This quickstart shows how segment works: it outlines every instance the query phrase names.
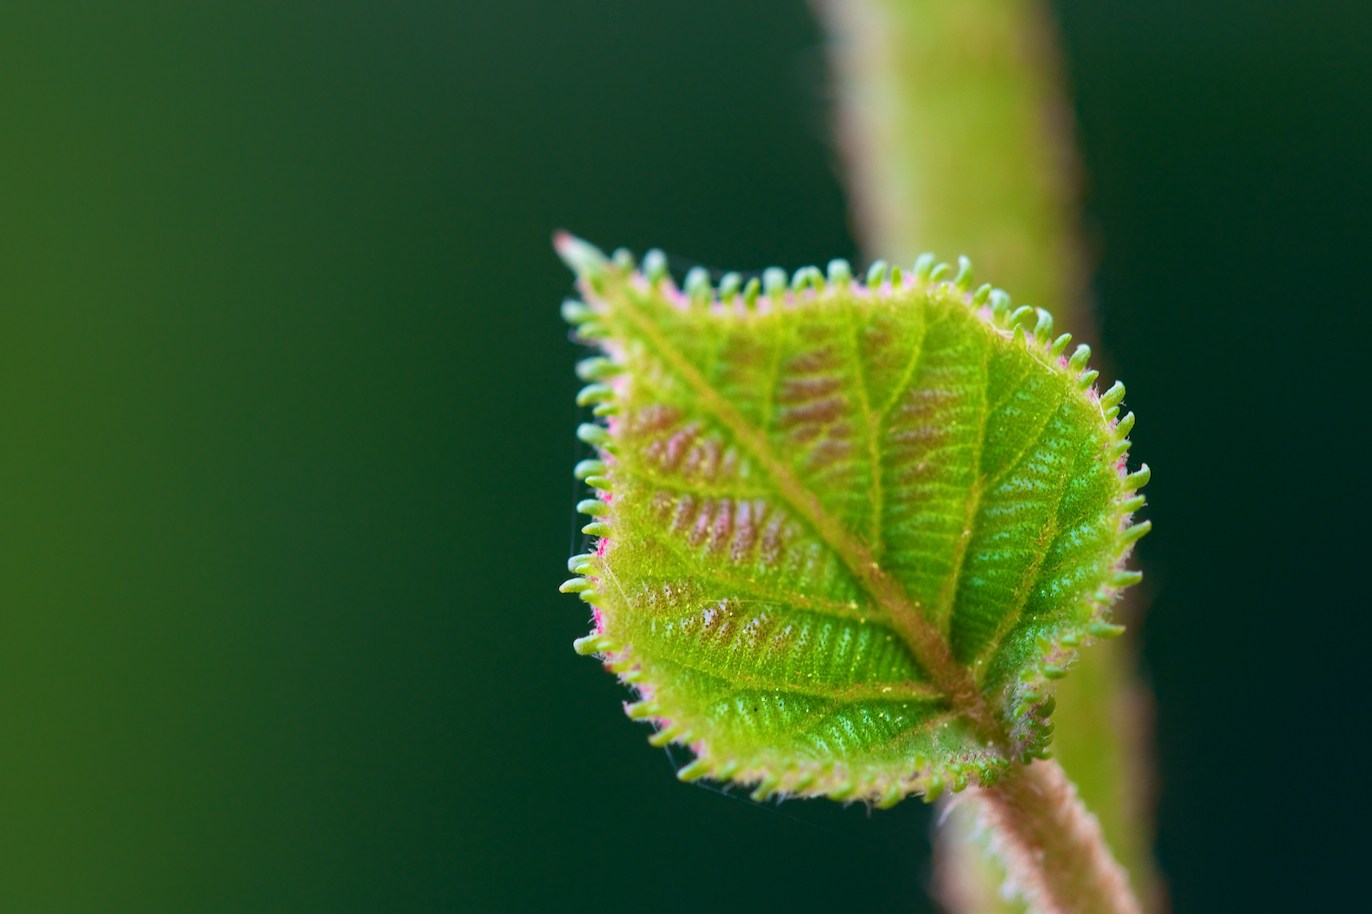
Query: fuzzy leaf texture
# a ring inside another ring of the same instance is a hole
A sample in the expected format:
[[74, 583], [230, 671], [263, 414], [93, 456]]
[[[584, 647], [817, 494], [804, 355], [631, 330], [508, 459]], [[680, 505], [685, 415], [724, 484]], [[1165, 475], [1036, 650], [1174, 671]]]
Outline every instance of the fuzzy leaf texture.
[[1089, 641], [1118, 634], [1108, 608], [1141, 575], [1124, 567], [1134, 543], [1150, 526], [1131, 522], [1150, 471], [1126, 469], [1132, 413], [1119, 417], [1123, 384], [1099, 394], [1085, 345], [1068, 355], [1069, 335], [1052, 338], [1052, 317], [1042, 309], [1015, 307], [1000, 289], [972, 288], [971, 265], [962, 257], [956, 270], [924, 254], [906, 275], [879, 262], [857, 283], [843, 260], [787, 276], [775, 268], [744, 285], [731, 273], [714, 288], [707, 273], [694, 269], [678, 291], [656, 251], [637, 269], [627, 251], [610, 259], [587, 243], [560, 232], [555, 247], [576, 274], [584, 300], [563, 305], [580, 338], [605, 352], [577, 366], [588, 385], [577, 399], [606, 421], [583, 424], [577, 433], [599, 453], [576, 468], [595, 496], [580, 504], [597, 547], [568, 563], [577, 576], [562, 586], [593, 606], [594, 632], [576, 643], [639, 692], [627, 714], [657, 724], [652, 743], [688, 745], [697, 757], [678, 774], [755, 785], [754, 795], [826, 796], [891, 805], [905, 796], [994, 783], [1014, 764], [1049, 755], [1053, 685]]

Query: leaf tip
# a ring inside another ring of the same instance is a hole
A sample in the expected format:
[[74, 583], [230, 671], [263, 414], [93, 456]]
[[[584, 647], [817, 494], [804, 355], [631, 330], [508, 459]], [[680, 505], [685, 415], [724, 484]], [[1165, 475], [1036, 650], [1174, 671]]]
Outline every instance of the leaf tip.
[[1121, 403], [1125, 395], [1125, 385], [1119, 380], [1100, 396], [1100, 405], [1103, 410], [1107, 410]]
[[719, 284], [718, 291], [719, 298], [721, 302], [727, 302], [732, 301], [739, 292], [742, 285], [742, 275], [736, 272], [729, 272], [722, 277]]
[[609, 266], [609, 260], [600, 249], [586, 241], [577, 237], [566, 231], [560, 229], [553, 232], [553, 247], [566, 266], [579, 276], [588, 277], [604, 274]]
[[581, 528], [581, 532], [588, 535], [603, 538], [609, 538], [612, 534], [612, 530], [609, 525], [601, 521], [592, 521]]
[[866, 274], [865, 284], [870, 288], [874, 289], [880, 286], [885, 279], [888, 268], [887, 262], [883, 260], [877, 260], [870, 265]]
[[584, 637], [575, 639], [573, 643], [574, 650], [581, 655], [586, 656], [607, 651], [613, 648], [613, 642], [601, 633], [593, 633]]
[[763, 290], [770, 298], [775, 299], [785, 292], [787, 284], [787, 276], [784, 270], [778, 267], [769, 267], [763, 270], [762, 279]]
[[1112, 624], [1102, 621], [1096, 621], [1089, 624], [1087, 631], [1090, 636], [1100, 639], [1107, 639], [1116, 637], [1124, 633], [1126, 629], [1125, 626]]
[[711, 286], [709, 272], [704, 267], [694, 266], [686, 273], [683, 289], [692, 305], [697, 307], [705, 305], [709, 300], [713, 291]]
[[1140, 465], [1139, 469], [1133, 473], [1129, 474], [1124, 478], [1123, 483], [1126, 489], [1131, 491], [1139, 489], [1145, 486], [1151, 480], [1151, 470], [1146, 463]]
[[1151, 520], [1146, 520], [1139, 523], [1131, 525], [1124, 530], [1121, 535], [1121, 543], [1126, 544], [1133, 543], [1151, 531]]
[[691, 741], [691, 733], [679, 724], [671, 724], [649, 736], [648, 742], [656, 748], [661, 748], [674, 741], [683, 743]]
[[958, 270], [952, 281], [953, 288], [960, 294], [964, 294], [970, 291], [973, 280], [973, 270], [971, 260], [962, 254], [958, 259]]
[[592, 320], [595, 315], [593, 310], [582, 302], [572, 299], [567, 299], [562, 303], [560, 311], [562, 317], [569, 325], [579, 326]]
[[918, 256], [913, 266], [912, 271], [917, 281], [922, 282], [928, 282], [935, 264], [935, 255], [931, 252], [925, 252]]
[[765, 800], [775, 792], [781, 781], [780, 775], [772, 773], [765, 776], [751, 793], [749, 798], [756, 802], [761, 802]]
[[642, 272], [650, 284], [655, 285], [668, 275], [668, 266], [666, 256], [662, 250], [654, 248], [650, 250], [645, 254], [642, 264]]
[[850, 263], [846, 259], [836, 258], [830, 261], [827, 266], [827, 279], [829, 284], [838, 288], [846, 288], [852, 281], [852, 271]]
[[1142, 571], [1121, 569], [1114, 572], [1110, 579], [1110, 583], [1113, 587], [1121, 589], [1136, 585], [1142, 581], [1143, 575]]
[[697, 758], [680, 769], [676, 773], [677, 778], [683, 782], [689, 783], [708, 775], [712, 769], [712, 765], [706, 758]]

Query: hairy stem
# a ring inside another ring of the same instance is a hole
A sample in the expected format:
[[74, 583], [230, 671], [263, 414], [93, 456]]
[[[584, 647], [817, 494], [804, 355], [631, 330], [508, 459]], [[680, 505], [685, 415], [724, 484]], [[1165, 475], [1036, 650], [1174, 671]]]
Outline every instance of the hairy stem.
[[[1022, 301], [1047, 304], [1079, 338], [1095, 338], [1082, 296], [1087, 263], [1077, 230], [1076, 191], [1078, 167], [1072, 141], [1072, 127], [1051, 11], [1043, 0], [811, 0], [828, 33], [837, 92], [836, 137], [847, 164], [847, 182], [859, 239], [872, 255], [907, 261], [923, 249], [963, 251], [989, 270]], [[1086, 651], [1057, 695], [1057, 753], [1105, 827], [1096, 829], [1127, 865], [1151, 912], [1165, 907], [1152, 867], [1148, 807], [1138, 781], [1149, 767], [1137, 731], [1147, 702], [1128, 697], [1147, 694], [1132, 674], [1133, 656], [1126, 646], [1116, 643]], [[938, 893], [959, 914], [985, 914], [982, 905], [953, 900], [985, 873], [974, 847], [952, 847], [944, 836]]]
[[1076, 227], [1075, 195], [1078, 168], [1051, 15], [1042, 0], [811, 0], [830, 36], [838, 99], [837, 140], [848, 166], [848, 189], [861, 243], [873, 255], [908, 263], [922, 250], [964, 253], [1024, 303], [1047, 306], [1080, 337], [1079, 309], [1084, 271]]
[[1141, 909], [1129, 885], [1128, 873], [1114, 860], [1104, 842], [1098, 821], [1085, 807], [1061, 767], [1054, 761], [1037, 761], [993, 788], [979, 791], [974, 798], [982, 823], [993, 831], [992, 843], [1007, 868], [1012, 887], [1027, 899], [1034, 910], [1049, 914], [1139, 914]]

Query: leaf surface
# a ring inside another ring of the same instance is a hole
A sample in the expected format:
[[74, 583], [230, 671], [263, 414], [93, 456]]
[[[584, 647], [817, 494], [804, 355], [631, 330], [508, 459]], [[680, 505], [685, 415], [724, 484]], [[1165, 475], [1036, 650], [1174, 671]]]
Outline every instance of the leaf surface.
[[578, 398], [607, 420], [578, 432], [600, 455], [577, 469], [599, 497], [582, 503], [597, 548], [569, 563], [581, 576], [564, 584], [594, 607], [595, 631], [577, 643], [641, 693], [628, 714], [658, 723], [653, 742], [688, 744], [697, 756], [680, 774], [757, 785], [755, 797], [776, 793], [895, 802], [906, 795], [994, 782], [1010, 763], [1047, 755], [1052, 687], [1085, 641], [1114, 634], [1108, 607], [1139, 575], [1123, 568], [1133, 543], [1149, 526], [1130, 522], [1149, 471], [1125, 469], [1132, 415], [1117, 419], [1123, 385], [1099, 395], [1083, 346], [1069, 359], [1046, 311], [1011, 307], [1008, 296], [985, 285], [974, 293], [965, 258], [956, 278], [926, 255], [906, 278], [877, 265], [864, 285], [852, 281], [842, 260], [831, 264], [828, 282], [812, 267], [798, 272], [788, 288], [780, 271], [769, 271], [767, 293], [727, 276], [717, 291], [698, 270], [679, 292], [654, 254], [639, 271], [622, 255], [611, 261], [585, 242], [560, 234], [556, 246], [578, 276], [584, 300], [564, 305], [564, 315], [606, 354], [578, 367], [591, 384]]

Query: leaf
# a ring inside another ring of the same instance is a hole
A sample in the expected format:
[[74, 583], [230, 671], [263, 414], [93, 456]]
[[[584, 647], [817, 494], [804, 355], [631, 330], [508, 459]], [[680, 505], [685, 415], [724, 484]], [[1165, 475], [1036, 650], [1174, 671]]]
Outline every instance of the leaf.
[[585, 302], [568, 302], [563, 314], [606, 353], [577, 367], [590, 384], [577, 399], [608, 422], [582, 425], [578, 434], [600, 453], [577, 468], [598, 496], [581, 504], [598, 547], [569, 563], [580, 576], [562, 585], [594, 606], [595, 631], [576, 642], [641, 694], [627, 713], [659, 724], [652, 742], [689, 745], [697, 756], [679, 775], [758, 785], [753, 794], [823, 795], [892, 804], [907, 794], [993, 783], [1012, 763], [1048, 755], [1052, 681], [1064, 675], [1080, 645], [1121, 631], [1109, 622], [1109, 605], [1140, 576], [1123, 565], [1148, 523], [1130, 524], [1149, 471], [1125, 469], [1131, 414], [1117, 420], [1123, 385], [1098, 395], [1085, 346], [1064, 358], [1070, 335], [1051, 341], [1052, 319], [1045, 310], [1011, 307], [1009, 296], [986, 285], [971, 293], [971, 266], [963, 257], [957, 275], [925, 254], [908, 278], [878, 263], [859, 285], [843, 261], [798, 271], [788, 288], [781, 270], [766, 271], [766, 292], [730, 273], [716, 291], [697, 269], [677, 291], [655, 251], [636, 272], [626, 252], [611, 261], [588, 243], [559, 233], [557, 250], [578, 275]]

